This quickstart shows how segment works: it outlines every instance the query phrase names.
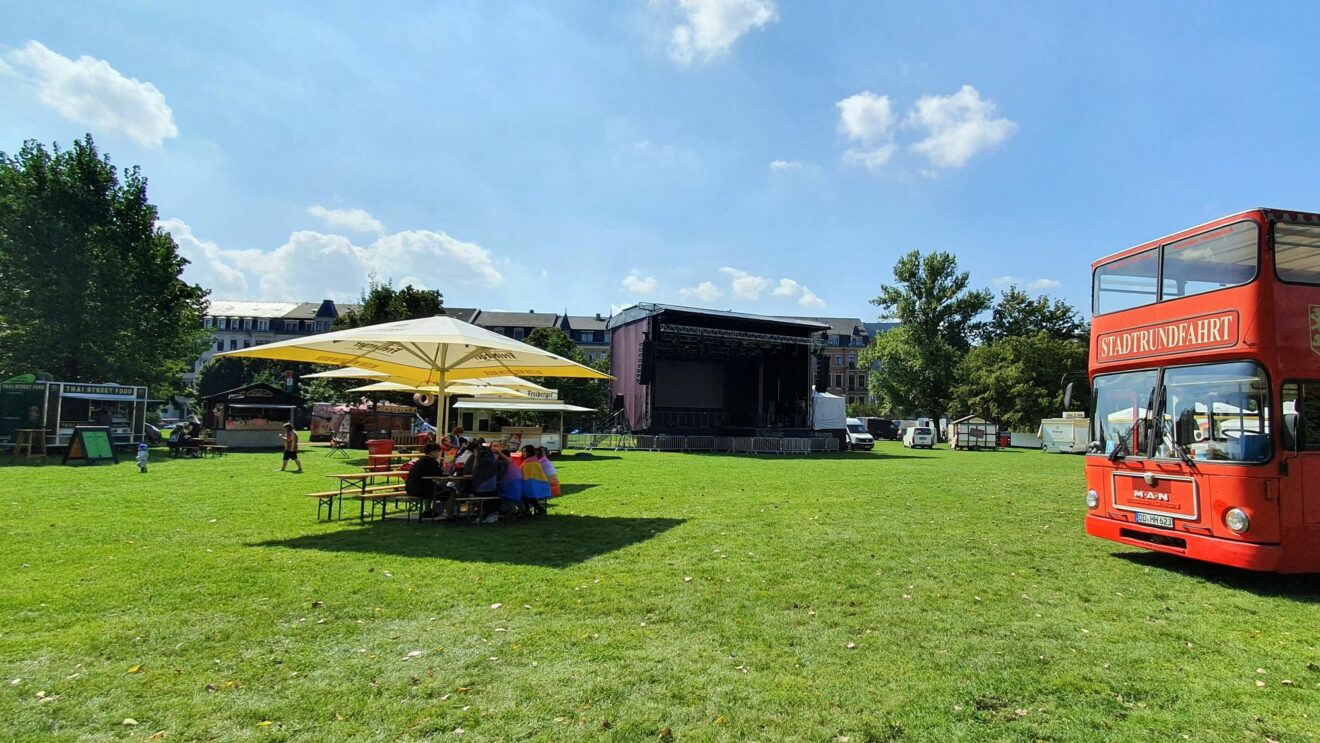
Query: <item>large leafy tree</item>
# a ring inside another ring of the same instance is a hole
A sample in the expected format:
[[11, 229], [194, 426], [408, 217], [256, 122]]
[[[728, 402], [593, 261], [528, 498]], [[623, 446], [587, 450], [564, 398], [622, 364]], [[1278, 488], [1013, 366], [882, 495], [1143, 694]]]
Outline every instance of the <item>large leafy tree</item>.
[[147, 197], [147, 180], [136, 167], [120, 171], [98, 152], [90, 134], [67, 149], [28, 140], [14, 156], [0, 152], [0, 377], [31, 371], [47, 371], [62, 380], [143, 384], [152, 387], [153, 396], [165, 397], [181, 387], [180, 375], [210, 341], [202, 325], [206, 291], [183, 281], [180, 274], [187, 263], [171, 237], [156, 226], [157, 212]]
[[[1036, 431], [1042, 418], [1057, 417], [1062, 408], [1064, 394], [1061, 381], [1077, 369], [1086, 366], [1087, 345], [1085, 340], [1059, 338], [1044, 330], [1032, 334], [1007, 336], [994, 342], [971, 349], [957, 368], [958, 381], [952, 392], [951, 414], [955, 416], [974, 414], [983, 416], [1013, 430]], [[1073, 405], [1084, 404], [1083, 391]]]
[[410, 284], [396, 290], [390, 281], [380, 282], [372, 275], [367, 289], [362, 292], [359, 308], [351, 310], [338, 318], [335, 324], [336, 329], [359, 327], [403, 320], [424, 318], [443, 313], [443, 295], [437, 290], [418, 289]]
[[1042, 331], [1053, 338], [1064, 340], [1084, 338], [1089, 328], [1078, 312], [1066, 302], [1043, 295], [1034, 298], [1016, 287], [1011, 287], [1002, 293], [991, 314], [991, 319], [981, 327], [980, 337], [983, 343], [992, 343], [1005, 338], [1030, 336]]
[[[566, 420], [576, 425], [589, 425], [591, 421], [601, 418], [609, 410], [609, 381], [601, 379], [558, 378], [543, 378], [540, 383], [559, 390], [560, 399], [567, 403], [592, 408], [596, 413], [567, 414]], [[560, 328], [536, 328], [527, 338], [526, 343], [606, 373], [610, 370], [608, 357], [594, 363], [590, 362], [578, 346]]]
[[947, 410], [956, 367], [978, 331], [977, 318], [990, 307], [993, 297], [989, 291], [969, 289], [969, 272], [959, 272], [955, 256], [946, 252], [921, 253], [914, 250], [899, 259], [894, 269], [895, 282], [884, 286], [872, 303], [880, 307], [882, 316], [897, 318], [901, 326], [882, 334], [873, 345], [861, 354], [862, 364], [874, 367], [869, 380], [871, 391], [882, 407], [894, 414], [907, 416], [918, 415], [936, 417]]

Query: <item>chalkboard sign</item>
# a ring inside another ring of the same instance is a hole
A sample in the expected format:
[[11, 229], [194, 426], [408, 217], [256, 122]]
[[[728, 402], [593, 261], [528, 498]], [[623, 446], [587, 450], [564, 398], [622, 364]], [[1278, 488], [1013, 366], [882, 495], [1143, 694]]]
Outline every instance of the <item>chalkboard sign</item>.
[[76, 427], [73, 432], [62, 463], [67, 465], [71, 460], [94, 464], [104, 460], [110, 460], [118, 464], [118, 458], [114, 451], [110, 438], [111, 430], [107, 427]]

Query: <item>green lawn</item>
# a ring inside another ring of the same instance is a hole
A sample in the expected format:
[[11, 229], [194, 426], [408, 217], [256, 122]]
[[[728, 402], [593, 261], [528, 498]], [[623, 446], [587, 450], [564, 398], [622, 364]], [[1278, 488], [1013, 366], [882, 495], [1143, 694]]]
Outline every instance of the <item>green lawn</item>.
[[604, 452], [559, 464], [566, 494], [543, 520], [475, 527], [315, 521], [315, 504], [302, 496], [353, 465], [306, 451], [307, 475], [278, 474], [278, 454], [157, 462], [142, 476], [131, 462], [89, 468], [0, 466], [0, 737], [33, 740], [196, 740], [720, 740], [1309, 740], [1320, 728], [1320, 584], [1314, 578], [1257, 576], [1129, 550], [1082, 534], [1082, 458], [1033, 452], [911, 452], [884, 442], [876, 452], [805, 459]]

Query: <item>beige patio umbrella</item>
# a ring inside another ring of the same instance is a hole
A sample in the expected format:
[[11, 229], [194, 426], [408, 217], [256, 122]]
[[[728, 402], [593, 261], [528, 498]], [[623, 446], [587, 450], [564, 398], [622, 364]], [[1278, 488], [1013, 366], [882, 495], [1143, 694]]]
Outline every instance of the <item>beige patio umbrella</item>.
[[[526, 398], [531, 397], [524, 392], [500, 386], [485, 384], [476, 384], [476, 380], [465, 381], [461, 380], [446, 385], [445, 392], [447, 396], [462, 395], [485, 397]], [[382, 381], [350, 389], [349, 392], [414, 392], [434, 395], [438, 394], [438, 387], [433, 385], [421, 385], [391, 381]]]
[[388, 377], [387, 373], [352, 367], [343, 367], [304, 375], [300, 378], [368, 379], [375, 379]]
[[[594, 378], [610, 379], [608, 375], [563, 357], [451, 317], [430, 317], [361, 327], [298, 338], [226, 352], [216, 355], [273, 359], [355, 367], [445, 389], [451, 381], [507, 376]], [[439, 395], [437, 416], [444, 430], [448, 430], [448, 409], [444, 395]]]

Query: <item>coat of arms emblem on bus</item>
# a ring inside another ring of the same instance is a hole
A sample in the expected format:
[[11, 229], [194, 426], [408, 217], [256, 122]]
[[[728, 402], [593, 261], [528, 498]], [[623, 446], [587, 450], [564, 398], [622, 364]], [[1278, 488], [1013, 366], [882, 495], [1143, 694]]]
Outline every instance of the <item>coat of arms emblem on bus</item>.
[[1310, 348], [1318, 355], [1320, 355], [1320, 305], [1309, 305], [1310, 317]]

